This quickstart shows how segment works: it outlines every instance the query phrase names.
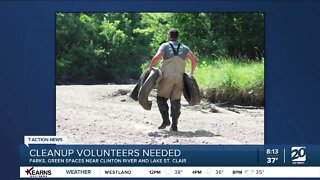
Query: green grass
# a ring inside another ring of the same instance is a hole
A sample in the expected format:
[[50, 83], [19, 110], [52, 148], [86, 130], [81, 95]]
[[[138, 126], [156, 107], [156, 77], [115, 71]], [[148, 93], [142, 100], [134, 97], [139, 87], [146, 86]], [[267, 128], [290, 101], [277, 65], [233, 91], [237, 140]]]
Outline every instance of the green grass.
[[[214, 102], [229, 102], [235, 104], [252, 105], [256, 105], [263, 106], [264, 102], [264, 60], [260, 61], [252, 61], [244, 59], [241, 60], [237, 59], [225, 58], [221, 58], [216, 60], [207, 59], [203, 59], [199, 62], [194, 75], [197, 81], [199, 86], [203, 93], [204, 97]], [[191, 64], [188, 60], [187, 67], [187, 71], [190, 71]]]
[[[201, 90], [203, 97], [212, 102], [217, 103], [225, 103], [245, 105], [264, 106], [264, 60], [256, 61], [251, 61], [247, 59], [243, 59], [223, 58], [216, 59], [200, 58], [200, 61], [197, 66], [194, 76]], [[187, 60], [187, 65], [186, 72], [190, 72], [191, 66], [191, 62]], [[142, 64], [142, 69], [146, 69], [150, 63]]]

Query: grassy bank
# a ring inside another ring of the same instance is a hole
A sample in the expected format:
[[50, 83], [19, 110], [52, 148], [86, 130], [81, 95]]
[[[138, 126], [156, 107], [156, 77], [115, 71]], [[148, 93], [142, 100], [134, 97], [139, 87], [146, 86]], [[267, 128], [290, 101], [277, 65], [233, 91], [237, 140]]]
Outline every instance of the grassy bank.
[[[264, 106], [264, 60], [260, 61], [239, 60], [233, 59], [220, 58], [216, 60], [202, 59], [199, 63], [196, 70], [194, 75], [199, 85], [204, 97], [210, 101], [216, 103], [224, 103], [245, 105]], [[187, 68], [190, 72], [190, 64], [188, 61]]]
[[[244, 59], [236, 59], [226, 58], [212, 59], [200, 58], [200, 61], [195, 72], [194, 76], [196, 79], [200, 88], [204, 98], [209, 100], [210, 102], [217, 103], [236, 104], [241, 105], [264, 106], [264, 60], [260, 61], [252, 61]], [[187, 67], [186, 71], [190, 73], [191, 65], [190, 61], [187, 61]], [[145, 63], [147, 64], [142, 65], [142, 69], [146, 69], [149, 63]]]

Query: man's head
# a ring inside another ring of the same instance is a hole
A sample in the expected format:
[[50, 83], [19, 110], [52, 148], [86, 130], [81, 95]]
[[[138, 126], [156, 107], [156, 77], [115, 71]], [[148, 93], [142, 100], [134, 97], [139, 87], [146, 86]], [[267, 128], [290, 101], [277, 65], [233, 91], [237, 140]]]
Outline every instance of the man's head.
[[169, 29], [168, 35], [168, 39], [171, 40], [177, 40], [179, 36], [179, 32], [178, 29], [174, 28], [173, 27], [170, 31]]

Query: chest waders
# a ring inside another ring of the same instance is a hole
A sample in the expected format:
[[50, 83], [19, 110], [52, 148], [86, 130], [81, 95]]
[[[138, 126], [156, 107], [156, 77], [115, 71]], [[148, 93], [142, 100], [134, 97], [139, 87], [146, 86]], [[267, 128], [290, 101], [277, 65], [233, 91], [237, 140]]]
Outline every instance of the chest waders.
[[168, 112], [169, 108], [167, 102], [169, 98], [171, 102], [171, 111], [172, 123], [171, 130], [177, 131], [178, 119], [181, 113], [180, 110], [181, 106], [180, 102], [182, 93], [184, 87], [183, 80], [183, 75], [185, 71], [185, 67], [186, 65], [184, 60], [180, 57], [178, 55], [180, 44], [178, 45], [177, 52], [174, 48], [173, 45], [169, 43], [174, 53], [173, 57], [166, 60], [163, 60], [161, 64], [162, 78], [158, 83], [158, 87], [157, 102], [163, 121], [159, 129], [163, 129], [170, 125], [169, 115]]

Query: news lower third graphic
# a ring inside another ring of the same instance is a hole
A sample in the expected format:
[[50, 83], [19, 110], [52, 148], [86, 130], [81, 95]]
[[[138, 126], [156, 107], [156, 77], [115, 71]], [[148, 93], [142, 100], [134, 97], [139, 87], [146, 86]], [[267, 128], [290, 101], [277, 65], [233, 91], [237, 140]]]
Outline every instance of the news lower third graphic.
[[320, 178], [320, 145], [209, 145], [84, 145], [66, 144], [66, 139], [62, 137], [48, 136], [25, 136], [25, 144], [20, 146], [20, 178], [95, 178], [118, 177], [153, 177], [157, 178], [162, 177], [226, 177], [235, 178], [251, 177], [260, 178], [273, 177], [288, 178], [301, 177]]

